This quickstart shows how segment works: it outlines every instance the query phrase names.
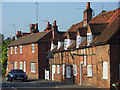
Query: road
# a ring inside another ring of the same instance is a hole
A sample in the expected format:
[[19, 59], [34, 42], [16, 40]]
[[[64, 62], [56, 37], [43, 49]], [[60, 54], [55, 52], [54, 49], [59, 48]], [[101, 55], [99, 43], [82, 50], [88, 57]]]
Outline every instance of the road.
[[50, 89], [48, 88], [63, 90], [67, 90], [65, 89], [70, 90], [72, 90], [82, 88], [90, 88], [88, 89], [92, 88], [92, 89], [96, 87], [94, 87], [88, 86], [90, 87], [86, 86], [88, 87], [84, 86], [77, 85], [73, 83], [68, 82], [70, 83], [63, 83], [55, 81], [40, 80], [28, 80], [27, 82], [23, 82], [16, 80], [18, 81], [8, 82], [6, 81], [4, 77], [2, 80], [2, 90], [10, 90], [8, 89], [13, 90], [25, 90], [23, 89], [27, 90], [25, 89], [31, 90], [29, 89], [34, 90], [35, 88], [35, 90], [39, 89], [38, 90], [41, 88], [44, 88], [48, 89], [46, 88]]

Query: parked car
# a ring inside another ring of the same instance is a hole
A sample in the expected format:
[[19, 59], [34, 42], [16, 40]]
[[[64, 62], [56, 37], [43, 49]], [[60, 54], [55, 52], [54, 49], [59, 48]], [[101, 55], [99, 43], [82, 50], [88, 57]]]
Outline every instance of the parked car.
[[18, 80], [27, 81], [27, 76], [25, 72], [23, 70], [19, 69], [13, 69], [9, 72], [8, 73], [6, 77], [6, 80], [12, 82], [14, 80]]

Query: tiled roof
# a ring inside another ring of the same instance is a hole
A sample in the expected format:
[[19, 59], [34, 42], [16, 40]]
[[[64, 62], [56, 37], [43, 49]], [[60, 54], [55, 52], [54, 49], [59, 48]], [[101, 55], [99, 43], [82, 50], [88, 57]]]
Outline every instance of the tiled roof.
[[81, 27], [80, 29], [79, 27], [80, 36], [87, 36], [87, 27]]
[[111, 22], [108, 20], [110, 20], [116, 11], [117, 10], [110, 10], [112, 11], [102, 13], [93, 18], [92, 17], [92, 21], [91, 19], [89, 23], [106, 23]]
[[84, 21], [82, 21], [76, 24], [73, 24], [64, 35], [65, 37], [68, 33], [69, 32], [76, 32], [78, 28], [83, 27]]
[[50, 31], [42, 31], [44, 32], [40, 32], [38, 33], [32, 34], [25, 36], [23, 36], [19, 38], [18, 39], [11, 42], [8, 46], [22, 45], [25, 44], [34, 43], [46, 36]]
[[113, 15], [115, 16], [111, 18], [113, 19], [109, 20], [110, 21], [108, 25], [104, 31], [98, 36], [94, 39], [91, 45], [93, 45], [105, 43], [111, 39], [119, 30], [120, 32], [120, 9], [117, 9], [116, 12], [117, 13]]
[[89, 24], [92, 34], [94, 35], [98, 35], [99, 34], [105, 29], [108, 24], [109, 23], [91, 23]]

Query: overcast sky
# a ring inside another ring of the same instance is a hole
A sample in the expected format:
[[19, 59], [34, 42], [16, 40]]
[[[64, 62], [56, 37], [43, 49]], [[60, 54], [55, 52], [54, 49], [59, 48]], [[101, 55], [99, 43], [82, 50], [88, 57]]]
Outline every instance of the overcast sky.
[[[42, 31], [45, 29], [47, 22], [45, 21], [49, 21], [52, 25], [53, 23], [54, 19], [55, 20], [57, 21], [58, 29], [61, 31], [67, 31], [70, 27], [71, 25], [79, 22], [83, 20], [83, 12], [86, 8], [87, 3], [85, 2], [39, 2], [38, 7], [38, 16], [39, 20], [38, 21], [39, 26], [39, 30]], [[36, 23], [36, 4], [33, 2], [3, 2], [2, 5], [2, 32], [5, 36], [6, 37], [15, 35], [16, 31], [21, 30], [23, 32], [29, 32], [29, 24]], [[91, 7], [94, 11], [95, 12], [95, 16], [99, 14], [102, 10], [102, 8], [107, 11], [114, 10], [118, 8], [118, 2], [91, 2]], [[15, 25], [15, 29], [14, 27]]]

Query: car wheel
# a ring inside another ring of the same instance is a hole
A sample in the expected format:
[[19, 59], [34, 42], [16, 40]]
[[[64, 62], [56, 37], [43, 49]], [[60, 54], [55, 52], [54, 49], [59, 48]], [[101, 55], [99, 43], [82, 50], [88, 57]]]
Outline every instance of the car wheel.
[[6, 81], [9, 81], [9, 77], [6, 77]]
[[9, 77], [9, 81], [12, 82], [13, 80], [13, 79]]

